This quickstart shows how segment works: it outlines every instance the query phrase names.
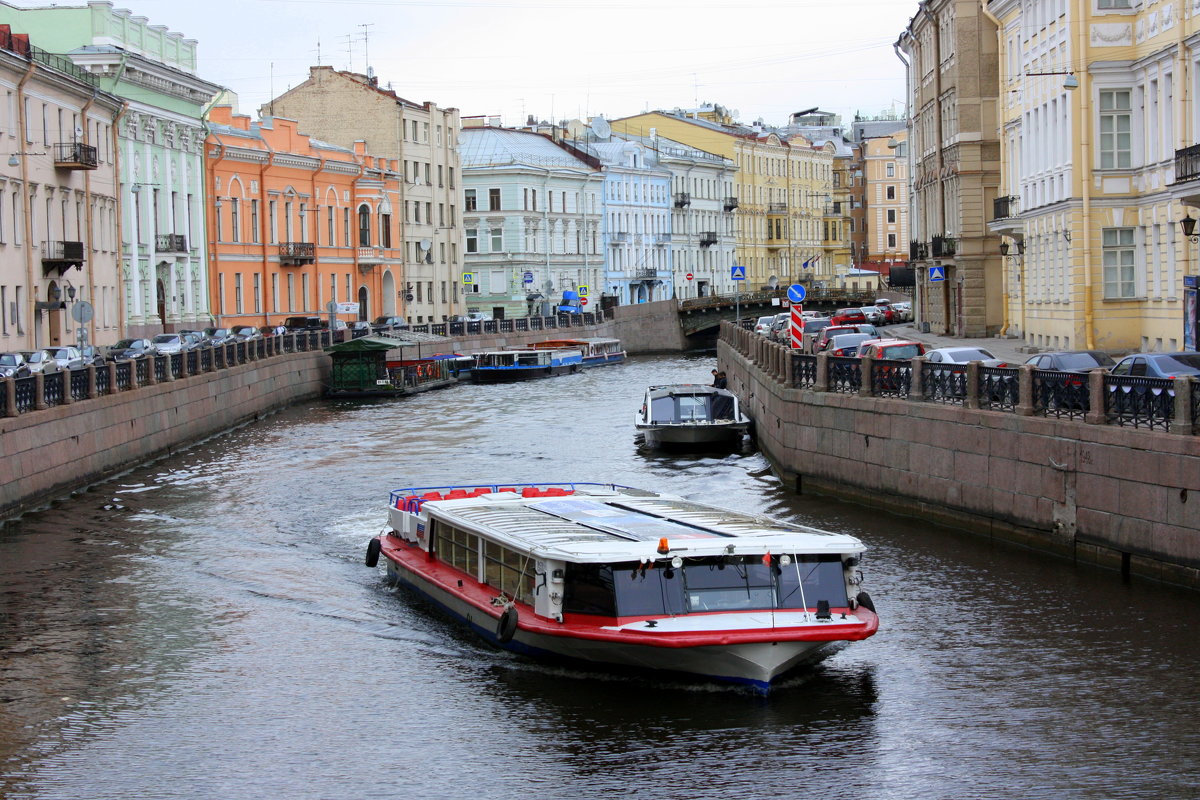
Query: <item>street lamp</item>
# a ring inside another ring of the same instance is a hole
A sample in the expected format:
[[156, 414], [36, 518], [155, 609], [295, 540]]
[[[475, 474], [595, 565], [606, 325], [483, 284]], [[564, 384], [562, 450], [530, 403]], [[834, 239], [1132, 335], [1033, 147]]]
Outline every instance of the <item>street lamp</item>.
[[1197, 219], [1190, 216], [1190, 211], [1187, 216], [1179, 221], [1183, 234], [1186, 237], [1192, 242], [1196, 242], [1200, 239], [1200, 235], [1195, 234], [1195, 230], [1197, 223]]

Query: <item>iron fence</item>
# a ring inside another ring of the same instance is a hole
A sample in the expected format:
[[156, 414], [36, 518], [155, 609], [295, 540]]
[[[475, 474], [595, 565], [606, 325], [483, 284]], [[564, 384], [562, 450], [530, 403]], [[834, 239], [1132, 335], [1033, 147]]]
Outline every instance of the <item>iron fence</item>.
[[147, 358], [141, 358], [132, 362], [134, 373], [139, 386], [148, 383], [150, 370], [155, 369], [157, 373], [156, 365], [152, 364]]
[[118, 391], [128, 390], [132, 385], [133, 377], [135, 373], [133, 362], [126, 361], [116, 364], [116, 387]]
[[1014, 368], [994, 367], [986, 367], [980, 366], [978, 377], [978, 395], [980, 408], [1003, 411], [1014, 411], [1019, 402], [1019, 370]]
[[16, 406], [18, 413], [24, 413], [34, 409], [36, 400], [36, 379], [32, 376], [16, 379]]
[[793, 363], [793, 378], [794, 386], [800, 388], [807, 388], [815, 385], [817, 374], [817, 356], [794, 352], [790, 355]]
[[967, 366], [960, 364], [935, 364], [925, 363], [922, 368], [922, 381], [924, 396], [927, 401], [949, 404], [965, 404], [967, 392]]
[[55, 406], [59, 405], [63, 402], [64, 392], [64, 373], [62, 371], [43, 374], [43, 400], [47, 406]]
[[89, 382], [88, 369], [79, 369], [71, 370], [69, 374], [70, 391], [72, 400], [83, 400], [88, 398]]
[[851, 394], [858, 393], [861, 387], [861, 360], [855, 357], [829, 357], [827, 362], [828, 366], [828, 387], [831, 392], [847, 393]]
[[909, 396], [911, 390], [912, 374], [911, 362], [900, 360], [878, 360], [873, 362], [870, 376], [872, 392], [875, 396], [896, 397], [904, 398]]
[[1105, 417], [1108, 422], [1119, 426], [1146, 427], [1152, 430], [1156, 428], [1169, 431], [1174, 412], [1174, 398], [1173, 379], [1106, 375], [1105, 380]]
[[112, 389], [110, 383], [110, 372], [106, 365], [104, 366], [98, 366], [96, 370], [96, 391], [98, 396], [103, 396], [112, 393]]
[[182, 378], [184, 373], [183, 368], [184, 357], [182, 353], [176, 353], [168, 356], [171, 375], [176, 378]]
[[1040, 370], [1033, 370], [1033, 405], [1035, 413], [1043, 416], [1070, 419], [1083, 419], [1090, 409], [1090, 394], [1087, 376], [1074, 373]]
[[169, 356], [160, 356], [156, 355], [151, 357], [152, 361], [155, 379], [158, 383], [167, 380], [167, 368]]

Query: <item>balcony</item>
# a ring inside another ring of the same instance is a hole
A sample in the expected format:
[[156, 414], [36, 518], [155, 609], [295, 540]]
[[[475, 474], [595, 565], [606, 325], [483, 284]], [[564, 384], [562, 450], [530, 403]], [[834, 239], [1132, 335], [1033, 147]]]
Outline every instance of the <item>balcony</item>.
[[674, 206], [677, 208], [683, 208], [688, 206], [691, 204], [690, 193], [676, 193], [674, 196]]
[[699, 243], [701, 247], [708, 247], [717, 244], [718, 238], [717, 233], [713, 231], [700, 232]]
[[99, 164], [96, 147], [80, 143], [56, 143], [54, 147], [55, 167], [74, 170], [96, 170]]
[[653, 243], [657, 246], [663, 246], [671, 244], [672, 234], [665, 233], [654, 234]]
[[629, 234], [626, 232], [617, 232], [610, 235], [610, 240], [611, 244], [623, 244], [629, 242]]
[[279, 244], [279, 257], [281, 266], [301, 266], [315, 262], [315, 244], [308, 242], [285, 242]]
[[384, 247], [363, 246], [357, 247], [357, 260], [360, 267], [369, 267], [384, 263], [387, 261]]
[[634, 279], [653, 279], [657, 277], [657, 270], [652, 268], [639, 268], [632, 273]]
[[928, 243], [915, 241], [910, 241], [910, 261], [924, 260], [929, 258], [929, 250]]
[[725, 198], [723, 206], [725, 211], [733, 211], [739, 207], [739, 200], [735, 197], [731, 196]]
[[994, 233], [1009, 234], [1023, 230], [1024, 224], [1020, 217], [1020, 196], [1010, 196], [998, 197], [993, 200], [993, 218], [988, 223], [988, 229]]
[[155, 236], [155, 251], [161, 253], [184, 253], [188, 252], [185, 236], [176, 234], [159, 234]]
[[[1173, 193], [1182, 202], [1189, 205], [1200, 205], [1200, 143], [1175, 151], [1174, 170], [1175, 175], [1173, 187], [1177, 187]], [[1184, 187], [1180, 184], [1189, 184]]]
[[774, 216], [786, 215], [788, 212], [788, 208], [786, 203], [767, 203], [767, 214]]
[[956, 239], [946, 236], [933, 236], [931, 243], [932, 258], [954, 257], [956, 251]]
[[42, 243], [42, 262], [44, 274], [57, 270], [60, 277], [68, 270], [74, 267], [82, 268], [84, 261], [84, 246], [82, 242], [72, 241], [51, 241]]

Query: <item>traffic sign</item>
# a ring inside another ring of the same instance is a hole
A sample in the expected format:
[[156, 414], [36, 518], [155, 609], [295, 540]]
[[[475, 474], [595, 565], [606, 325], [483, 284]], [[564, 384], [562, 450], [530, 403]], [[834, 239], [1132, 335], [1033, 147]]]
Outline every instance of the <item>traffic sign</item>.
[[581, 296], [580, 301], [581, 306], [585, 306], [588, 304], [588, 300], [586, 297], [582, 297]]
[[690, 272], [685, 275], [687, 281], [692, 281], [694, 277], [693, 273]]
[[523, 283], [528, 284], [532, 284], [534, 281], [534, 274], [530, 271], [525, 271], [523, 274]]
[[746, 280], [746, 270], [745, 266], [737, 265], [731, 266], [731, 280], [738, 281]]
[[793, 349], [803, 349], [803, 335], [804, 321], [802, 315], [803, 309], [801, 304], [797, 303], [792, 305], [789, 319], [790, 347]]
[[589, 286], [585, 285], [580, 285], [578, 288], [578, 293], [581, 298], [588, 296], [589, 292]]
[[928, 268], [928, 278], [929, 282], [939, 282], [945, 280], [944, 266], [932, 266]]
[[476, 274], [472, 272], [463, 272], [462, 275], [462, 283], [465, 285], [470, 285], [475, 284], [476, 280]]
[[787, 293], [788, 300], [794, 304], [803, 302], [806, 296], [806, 290], [804, 286], [800, 284], [794, 284], [789, 287]]

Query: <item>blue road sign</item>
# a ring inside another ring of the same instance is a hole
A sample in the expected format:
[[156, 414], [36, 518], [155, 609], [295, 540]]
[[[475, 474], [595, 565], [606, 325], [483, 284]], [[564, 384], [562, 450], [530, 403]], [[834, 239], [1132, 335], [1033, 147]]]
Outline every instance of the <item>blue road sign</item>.
[[928, 278], [929, 282], [939, 282], [945, 280], [944, 266], [932, 266], [927, 269], [929, 269]]
[[806, 296], [806, 290], [804, 286], [800, 284], [794, 284], [789, 286], [787, 293], [787, 296], [790, 302], [795, 303], [802, 303]]
[[533, 283], [534, 279], [533, 273], [529, 271], [525, 271], [523, 274], [523, 281], [525, 284], [529, 284]]
[[735, 281], [746, 280], [745, 266], [735, 265], [731, 267], [731, 279]]

